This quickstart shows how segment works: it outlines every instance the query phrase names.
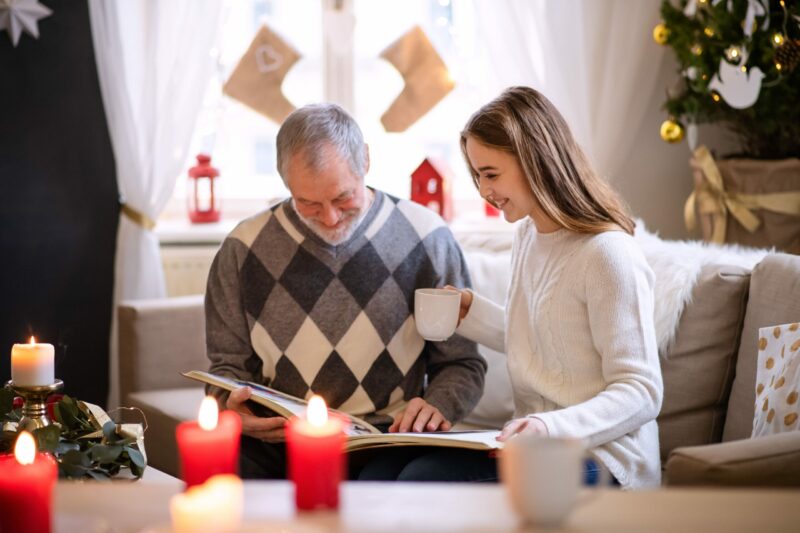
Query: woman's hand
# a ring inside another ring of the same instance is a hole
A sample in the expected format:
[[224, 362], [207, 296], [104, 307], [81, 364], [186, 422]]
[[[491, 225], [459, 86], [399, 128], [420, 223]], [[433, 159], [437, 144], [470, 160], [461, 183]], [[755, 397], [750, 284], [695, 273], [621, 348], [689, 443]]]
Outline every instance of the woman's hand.
[[251, 410], [247, 407], [246, 402], [251, 396], [253, 390], [248, 387], [242, 387], [231, 391], [226, 402], [227, 409], [236, 412], [240, 415], [242, 422], [242, 433], [249, 436], [263, 441], [273, 443], [285, 441], [285, 432], [284, 427], [287, 419], [280, 417], [260, 417], [253, 414]]
[[453, 290], [457, 291], [461, 294], [460, 305], [459, 319], [458, 324], [467, 316], [473, 300], [473, 295], [471, 291], [467, 289], [459, 289], [455, 287], [450, 285], [446, 285], [443, 289]]
[[525, 417], [511, 420], [505, 424], [500, 434], [497, 438], [498, 441], [504, 442], [517, 434], [522, 434], [537, 435], [547, 437], [549, 433], [545, 424], [540, 419], [533, 417]]

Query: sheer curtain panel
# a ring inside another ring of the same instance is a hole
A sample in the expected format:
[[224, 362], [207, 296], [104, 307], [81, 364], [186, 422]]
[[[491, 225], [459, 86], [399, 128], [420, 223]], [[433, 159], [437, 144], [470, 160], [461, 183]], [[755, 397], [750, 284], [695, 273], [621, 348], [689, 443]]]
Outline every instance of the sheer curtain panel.
[[[177, 178], [181, 173], [204, 92], [215, 65], [211, 52], [219, 24], [220, 0], [89, 0], [91, 27], [101, 92], [114, 153], [122, 208], [116, 249], [114, 311], [120, 300], [165, 297], [165, 286], [160, 260], [158, 239], [152, 231], [154, 223], [170, 197]], [[109, 407], [118, 405], [118, 367], [115, 317], [111, 339]]]
[[655, 44], [651, 36], [652, 29], [659, 21], [660, 0], [506, 0], [502, 1], [472, 0], [494, 68], [494, 96], [509, 85], [529, 85], [544, 93], [558, 108], [570, 125], [577, 139], [601, 173], [613, 181], [635, 144], [636, 135], [648, 109], [664, 55], [664, 48]]

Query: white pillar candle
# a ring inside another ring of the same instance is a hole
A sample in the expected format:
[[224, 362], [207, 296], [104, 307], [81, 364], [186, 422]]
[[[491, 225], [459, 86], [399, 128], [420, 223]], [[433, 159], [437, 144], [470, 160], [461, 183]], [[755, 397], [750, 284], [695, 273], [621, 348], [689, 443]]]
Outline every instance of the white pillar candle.
[[173, 496], [170, 502], [170, 511], [172, 522], [172, 532], [177, 533], [205, 533], [209, 532], [220, 533], [236, 532], [240, 529], [242, 520], [244, 491], [242, 481], [236, 476], [229, 474], [223, 474], [211, 477], [203, 485], [196, 485], [188, 489], [184, 493]]
[[46, 343], [36, 343], [32, 336], [28, 344], [14, 344], [11, 353], [11, 377], [14, 385], [23, 386], [36, 386], [51, 385], [54, 381], [54, 346]]

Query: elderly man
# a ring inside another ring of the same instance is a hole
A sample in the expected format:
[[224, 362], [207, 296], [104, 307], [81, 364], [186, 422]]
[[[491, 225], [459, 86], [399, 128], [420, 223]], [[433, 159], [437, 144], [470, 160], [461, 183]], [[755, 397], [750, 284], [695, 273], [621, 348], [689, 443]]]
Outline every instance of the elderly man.
[[[412, 313], [415, 288], [446, 285], [468, 286], [470, 281], [463, 256], [449, 229], [437, 215], [421, 206], [364, 186], [370, 158], [359, 127], [338, 105], [310, 105], [294, 111], [283, 123], [277, 137], [277, 167], [292, 197], [240, 223], [224, 241], [211, 267], [206, 296], [207, 345], [211, 373], [261, 383], [299, 397], [321, 394], [329, 406], [357, 415], [390, 431], [445, 431], [470, 411], [481, 395], [486, 366], [474, 343], [457, 336], [445, 342], [426, 342], [417, 334]], [[276, 416], [257, 416], [250, 408], [248, 387], [225, 396], [221, 391], [213, 391], [227, 408], [241, 413], [243, 428], [241, 472], [243, 477], [285, 478], [284, 419]]]

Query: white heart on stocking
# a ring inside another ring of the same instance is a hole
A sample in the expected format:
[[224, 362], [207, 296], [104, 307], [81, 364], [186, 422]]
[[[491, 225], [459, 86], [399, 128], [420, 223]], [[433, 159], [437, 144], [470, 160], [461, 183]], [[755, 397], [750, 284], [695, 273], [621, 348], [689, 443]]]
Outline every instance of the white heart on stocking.
[[258, 69], [262, 74], [277, 71], [283, 63], [283, 56], [271, 46], [266, 44], [258, 47], [255, 54]]

